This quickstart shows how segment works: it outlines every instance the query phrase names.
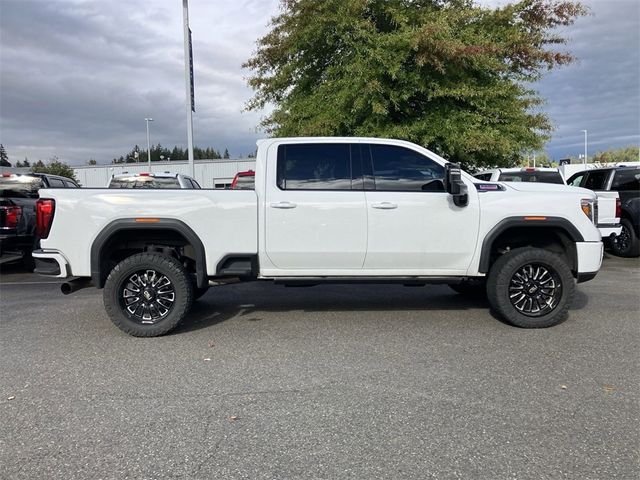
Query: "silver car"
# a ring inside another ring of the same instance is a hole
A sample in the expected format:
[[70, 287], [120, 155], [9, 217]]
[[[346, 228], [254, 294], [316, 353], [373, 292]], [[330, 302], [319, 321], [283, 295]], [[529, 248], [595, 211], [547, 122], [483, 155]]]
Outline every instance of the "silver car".
[[196, 180], [189, 176], [181, 174], [168, 172], [158, 173], [149, 173], [145, 172], [137, 173], [132, 173], [124, 172], [121, 174], [113, 175], [109, 183], [108, 188], [116, 188], [137, 189], [141, 188], [158, 189], [200, 189], [201, 187]]

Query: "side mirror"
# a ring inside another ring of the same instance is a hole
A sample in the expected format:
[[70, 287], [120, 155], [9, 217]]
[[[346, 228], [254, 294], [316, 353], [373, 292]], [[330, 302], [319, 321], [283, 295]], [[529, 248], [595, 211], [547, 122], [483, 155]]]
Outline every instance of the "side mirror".
[[462, 179], [461, 170], [459, 164], [450, 163], [445, 164], [445, 188], [447, 192], [453, 196], [454, 204], [459, 207], [463, 207], [468, 205], [468, 190], [466, 185]]

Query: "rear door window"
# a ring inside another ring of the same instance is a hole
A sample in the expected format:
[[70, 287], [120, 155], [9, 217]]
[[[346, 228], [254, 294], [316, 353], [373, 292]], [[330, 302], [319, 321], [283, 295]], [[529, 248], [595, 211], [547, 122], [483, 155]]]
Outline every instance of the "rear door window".
[[631, 169], [629, 170], [620, 170], [616, 171], [612, 184], [611, 190], [618, 191], [633, 191], [640, 190], [640, 169]]
[[49, 178], [47, 179], [50, 188], [64, 188], [65, 186], [63, 181], [59, 179], [55, 178]]
[[351, 146], [347, 144], [327, 143], [328, 144], [320, 143], [316, 144], [292, 144], [278, 146], [277, 181], [278, 187], [283, 190], [351, 190], [352, 186], [351, 159]]
[[444, 192], [443, 180], [444, 176], [444, 167], [431, 159], [413, 150], [400, 146], [390, 145], [370, 144], [368, 147], [375, 185], [375, 191], [413, 191]]

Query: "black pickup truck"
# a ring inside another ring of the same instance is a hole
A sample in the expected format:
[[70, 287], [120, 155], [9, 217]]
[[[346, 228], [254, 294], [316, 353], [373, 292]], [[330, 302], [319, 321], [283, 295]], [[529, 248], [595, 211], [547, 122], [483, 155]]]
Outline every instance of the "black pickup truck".
[[567, 180], [567, 184], [593, 190], [618, 191], [620, 198], [620, 214], [622, 230], [620, 235], [611, 240], [610, 247], [614, 254], [625, 257], [636, 257], [640, 255], [640, 166], [616, 166], [618, 167], [601, 168], [578, 172]]
[[75, 182], [67, 178], [59, 176], [39, 173], [21, 174], [3, 173], [0, 177], [0, 264], [16, 261], [23, 261], [27, 268], [32, 269], [34, 264], [30, 254], [38, 242], [36, 234], [36, 219], [35, 208], [36, 202], [39, 197], [38, 193], [41, 188], [79, 188]]

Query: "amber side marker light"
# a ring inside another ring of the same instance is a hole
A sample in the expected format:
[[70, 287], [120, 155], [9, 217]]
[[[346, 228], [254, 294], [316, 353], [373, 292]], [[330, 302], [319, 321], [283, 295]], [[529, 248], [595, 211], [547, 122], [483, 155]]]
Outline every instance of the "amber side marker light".
[[542, 221], [547, 219], [547, 217], [541, 216], [527, 216], [529, 217], [524, 217], [524, 220], [531, 221]]
[[136, 217], [135, 222], [142, 223], [155, 223], [159, 222], [159, 219], [157, 218], [137, 218]]

